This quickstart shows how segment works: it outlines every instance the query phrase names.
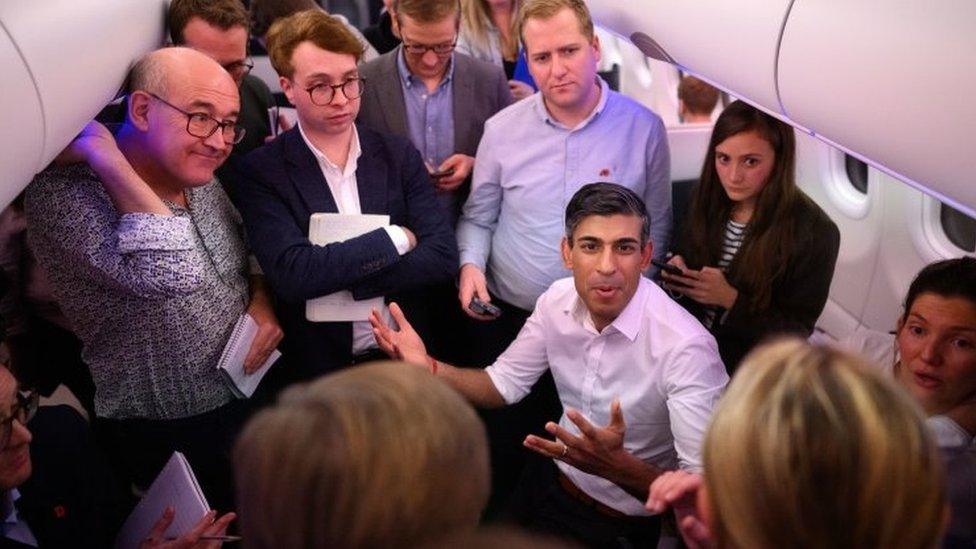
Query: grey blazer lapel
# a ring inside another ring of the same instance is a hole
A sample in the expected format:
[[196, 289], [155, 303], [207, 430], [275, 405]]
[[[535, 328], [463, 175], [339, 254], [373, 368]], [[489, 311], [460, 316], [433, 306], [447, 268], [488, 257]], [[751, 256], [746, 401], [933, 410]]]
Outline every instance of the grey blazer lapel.
[[405, 104], [400, 77], [397, 65], [397, 58], [400, 54], [398, 48], [383, 58], [380, 74], [380, 82], [376, 82], [378, 88], [377, 93], [385, 122], [391, 133], [403, 136], [410, 136], [407, 124]]
[[461, 54], [455, 54], [454, 62], [456, 63], [454, 70], [453, 95], [453, 105], [455, 140], [455, 152], [471, 155], [475, 155], [478, 145], [475, 126], [472, 122], [475, 108], [475, 84], [471, 66], [466, 57]]

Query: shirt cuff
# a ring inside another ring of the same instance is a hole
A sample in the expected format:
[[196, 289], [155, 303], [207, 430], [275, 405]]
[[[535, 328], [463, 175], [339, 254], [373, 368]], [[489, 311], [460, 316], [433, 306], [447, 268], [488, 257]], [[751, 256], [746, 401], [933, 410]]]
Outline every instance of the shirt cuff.
[[386, 231], [394, 245], [399, 255], [403, 255], [410, 251], [410, 245], [408, 237], [402, 227], [394, 225], [383, 227]]
[[484, 274], [486, 271], [486, 260], [485, 255], [474, 251], [469, 251], [461, 250], [459, 257], [460, 258], [459, 267], [462, 267], [466, 264], [472, 264], [480, 269]]
[[162, 251], [176, 251], [191, 250], [195, 247], [192, 235], [192, 226], [189, 218], [174, 216], [165, 216], [149, 213], [129, 213], [121, 216], [117, 231], [119, 252], [123, 254], [149, 250]]

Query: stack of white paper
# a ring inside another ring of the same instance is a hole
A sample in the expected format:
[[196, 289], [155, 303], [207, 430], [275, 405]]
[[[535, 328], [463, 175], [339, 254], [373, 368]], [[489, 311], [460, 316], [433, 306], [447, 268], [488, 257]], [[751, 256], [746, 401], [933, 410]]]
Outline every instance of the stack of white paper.
[[[309, 228], [309, 239], [312, 244], [323, 245], [335, 242], [341, 242], [389, 225], [389, 215], [316, 213], [311, 216]], [[356, 301], [350, 291], [342, 291], [306, 301], [306, 319], [315, 322], [340, 322], [368, 320], [370, 313], [373, 309], [380, 309], [384, 304], [382, 297]]]

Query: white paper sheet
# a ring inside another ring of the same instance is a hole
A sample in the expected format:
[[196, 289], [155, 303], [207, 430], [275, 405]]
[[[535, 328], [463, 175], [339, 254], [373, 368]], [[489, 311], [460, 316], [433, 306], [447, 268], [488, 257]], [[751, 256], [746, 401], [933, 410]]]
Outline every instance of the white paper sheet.
[[162, 516], [166, 508], [170, 506], [175, 510], [174, 519], [164, 535], [168, 537], [178, 537], [190, 530], [210, 509], [204, 494], [200, 488], [189, 464], [184, 455], [179, 452], [175, 452], [125, 522], [116, 539], [115, 549], [131, 549], [138, 548], [150, 531], [153, 526]]
[[[323, 245], [335, 242], [341, 242], [389, 225], [389, 215], [316, 213], [311, 216], [309, 228], [309, 241], [317, 245]], [[306, 319], [314, 322], [363, 321], [368, 320], [372, 308], [380, 309], [383, 305], [383, 298], [379, 297], [366, 300], [356, 301], [348, 290], [335, 293], [306, 301]]]

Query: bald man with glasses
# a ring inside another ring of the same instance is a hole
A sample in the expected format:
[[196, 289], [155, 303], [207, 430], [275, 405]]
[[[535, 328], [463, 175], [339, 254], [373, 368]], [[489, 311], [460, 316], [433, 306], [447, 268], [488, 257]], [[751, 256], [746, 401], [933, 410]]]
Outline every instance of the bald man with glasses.
[[237, 399], [216, 366], [238, 320], [246, 311], [260, 327], [243, 366], [248, 372], [258, 369], [283, 336], [260, 278], [250, 276], [241, 220], [213, 174], [247, 132], [239, 126], [239, 98], [234, 80], [215, 60], [193, 49], [173, 47], [147, 54], [133, 67], [126, 120], [114, 137], [101, 125], [91, 123], [63, 154], [61, 161], [81, 163], [52, 166], [37, 176], [27, 190], [28, 236], [42, 268], [49, 274], [55, 295], [83, 345], [82, 356], [95, 381], [96, 428], [116, 468], [138, 487], [147, 487], [175, 449], [187, 455], [211, 503], [227, 509], [232, 503], [228, 457], [231, 444], [248, 411], [247, 401]]

